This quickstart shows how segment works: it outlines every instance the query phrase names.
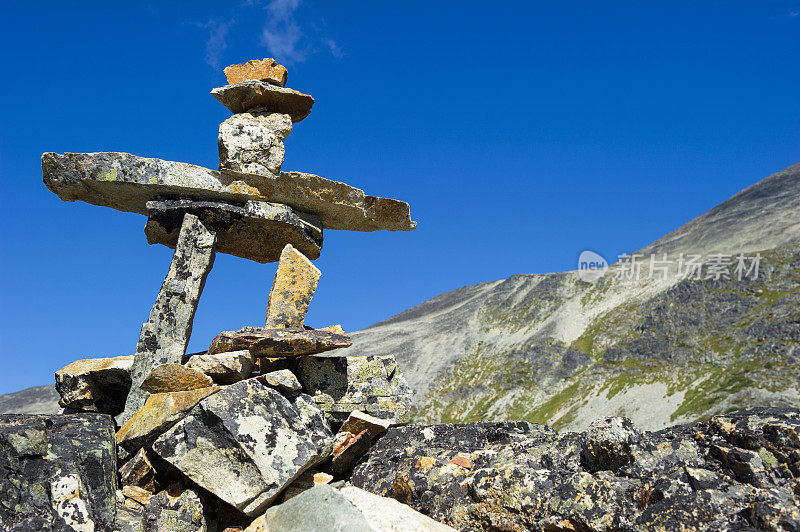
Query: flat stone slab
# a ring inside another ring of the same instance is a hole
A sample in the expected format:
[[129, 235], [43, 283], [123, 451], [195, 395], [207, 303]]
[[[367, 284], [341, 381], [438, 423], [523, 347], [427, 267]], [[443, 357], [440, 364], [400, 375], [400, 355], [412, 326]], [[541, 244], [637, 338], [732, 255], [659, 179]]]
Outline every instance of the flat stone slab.
[[223, 71], [229, 84], [234, 84], [249, 80], [259, 80], [283, 87], [286, 83], [288, 74], [287, 69], [282, 65], [278, 64], [276, 60], [272, 58], [266, 58], [259, 60], [250, 60], [244, 63], [231, 65], [224, 68]]
[[318, 217], [296, 211], [286, 205], [257, 201], [249, 201], [243, 204], [239, 204], [222, 201], [179, 199], [157, 199], [146, 202], [149, 215], [144, 231], [149, 244], [161, 244], [174, 249], [177, 242], [183, 215], [187, 213], [197, 216], [203, 223], [217, 234], [216, 251], [264, 263], [278, 261], [284, 246], [290, 244], [303, 252], [308, 258], [315, 259], [320, 256], [323, 239], [322, 225]]
[[213, 339], [208, 352], [210, 354], [248, 349], [254, 357], [286, 357], [308, 355], [351, 346], [352, 342], [349, 336], [314, 329], [245, 327], [237, 331], [224, 331]]
[[213, 89], [210, 93], [233, 113], [242, 113], [256, 107], [262, 107], [270, 111], [289, 115], [293, 122], [299, 122], [309, 115], [314, 103], [314, 97], [285, 87], [281, 87], [258, 80], [250, 80]]
[[278, 176], [244, 174], [228, 171], [220, 172], [189, 164], [142, 157], [116, 152], [46, 154], [42, 156], [43, 181], [48, 188], [65, 201], [82, 201], [123, 211], [148, 215], [147, 202], [162, 197], [181, 196], [199, 200], [218, 200], [243, 203], [252, 200], [284, 204], [298, 211], [317, 215], [326, 229], [365, 231], [385, 230], [406, 231], [416, 228], [416, 222], [411, 221], [409, 205], [402, 201], [365, 195], [362, 190], [311, 174], [296, 172], [283, 172]]

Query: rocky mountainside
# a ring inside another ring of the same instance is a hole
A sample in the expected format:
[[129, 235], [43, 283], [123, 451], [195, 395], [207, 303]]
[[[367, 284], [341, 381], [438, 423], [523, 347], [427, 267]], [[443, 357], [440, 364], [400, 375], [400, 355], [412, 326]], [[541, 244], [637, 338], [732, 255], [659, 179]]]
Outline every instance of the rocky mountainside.
[[[655, 270], [650, 278], [646, 260], [640, 278], [628, 278], [624, 264], [616, 263], [601, 279], [587, 283], [575, 272], [517, 276], [450, 291], [353, 335], [352, 354], [394, 353], [414, 391], [416, 419], [425, 422], [461, 422], [481, 420], [529, 420], [568, 429], [585, 429], [597, 416], [624, 415], [649, 431], [750, 405], [799, 405], [800, 349], [800, 169], [799, 163], [766, 178], [637, 253], [646, 256], [668, 254], [671, 266], [665, 276]], [[680, 254], [699, 254], [706, 263], [699, 279], [680, 277], [675, 265]], [[736, 256], [740, 252], [752, 258], [761, 251], [758, 276], [745, 275], [741, 282], [735, 274]], [[730, 254], [729, 279], [713, 277], [714, 254]]]

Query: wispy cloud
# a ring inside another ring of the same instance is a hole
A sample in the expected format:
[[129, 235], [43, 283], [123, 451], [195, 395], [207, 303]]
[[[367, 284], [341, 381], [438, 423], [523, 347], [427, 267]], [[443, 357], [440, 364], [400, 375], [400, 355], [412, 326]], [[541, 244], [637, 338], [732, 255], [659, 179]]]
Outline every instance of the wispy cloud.
[[279, 61], [290, 63], [301, 62], [306, 58], [309, 50], [300, 47], [300, 42], [303, 35], [295, 19], [295, 13], [302, 0], [271, 0], [266, 7], [268, 17], [260, 37], [261, 44], [267, 48], [268, 52]]
[[342, 49], [336, 42], [331, 39], [325, 39], [325, 43], [328, 47], [332, 55], [337, 58], [341, 58], [345, 55]]
[[216, 70], [220, 68], [222, 60], [222, 56], [227, 46], [227, 35], [230, 28], [234, 23], [233, 19], [228, 21], [213, 20], [204, 26], [209, 29], [209, 36], [206, 45], [206, 60], [207, 64]]

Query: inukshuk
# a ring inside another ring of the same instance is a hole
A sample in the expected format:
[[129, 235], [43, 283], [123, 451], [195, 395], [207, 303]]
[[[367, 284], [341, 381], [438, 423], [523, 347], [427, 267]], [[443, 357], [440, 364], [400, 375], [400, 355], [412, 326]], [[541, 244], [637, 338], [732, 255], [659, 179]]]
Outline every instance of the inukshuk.
[[[141, 409], [151, 394], [175, 388], [174, 381], [193, 378], [186, 372], [195, 371], [221, 385], [248, 377], [252, 368], [285, 357], [307, 355], [352, 345], [339, 325], [317, 330], [304, 326], [304, 318], [321, 273], [310, 261], [320, 256], [324, 229], [363, 231], [414, 229], [407, 202], [364, 195], [362, 190], [308, 173], [282, 171], [284, 143], [294, 124], [308, 116], [315, 101], [311, 96], [285, 87], [286, 69], [269, 59], [230, 66], [224, 70], [229, 84], [210, 93], [234, 114], [220, 125], [218, 141], [219, 167], [216, 171], [189, 164], [113, 152], [97, 153], [45, 153], [42, 157], [43, 180], [46, 186], [63, 200], [84, 202], [148, 216], [144, 231], [150, 244], [158, 243], [175, 249], [171, 265], [147, 321], [143, 323], [130, 372], [130, 391], [118, 421], [122, 426]], [[194, 313], [217, 251], [264, 263], [280, 261], [269, 296], [264, 327], [249, 327], [217, 335], [207, 353], [194, 356], [182, 367], [191, 332]], [[210, 390], [211, 380], [183, 386], [184, 390]]]

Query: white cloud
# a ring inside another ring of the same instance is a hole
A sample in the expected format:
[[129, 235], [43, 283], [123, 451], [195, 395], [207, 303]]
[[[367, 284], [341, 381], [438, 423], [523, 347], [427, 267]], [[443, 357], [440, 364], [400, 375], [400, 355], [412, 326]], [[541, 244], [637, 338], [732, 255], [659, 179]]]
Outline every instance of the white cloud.
[[227, 34], [234, 21], [227, 21], [213, 20], [204, 26], [209, 29], [209, 36], [206, 45], [206, 61], [208, 65], [215, 69], [219, 69], [221, 65], [222, 56], [227, 46]]
[[278, 61], [290, 63], [303, 61], [307, 55], [307, 50], [299, 46], [303, 34], [295, 20], [295, 12], [300, 4], [300, 0], [271, 0], [267, 6], [268, 17], [260, 38], [261, 44], [266, 47], [269, 53]]
[[340, 58], [344, 56], [344, 53], [340, 46], [334, 41], [331, 39], [325, 39], [325, 43], [328, 47], [332, 55], [337, 58]]

